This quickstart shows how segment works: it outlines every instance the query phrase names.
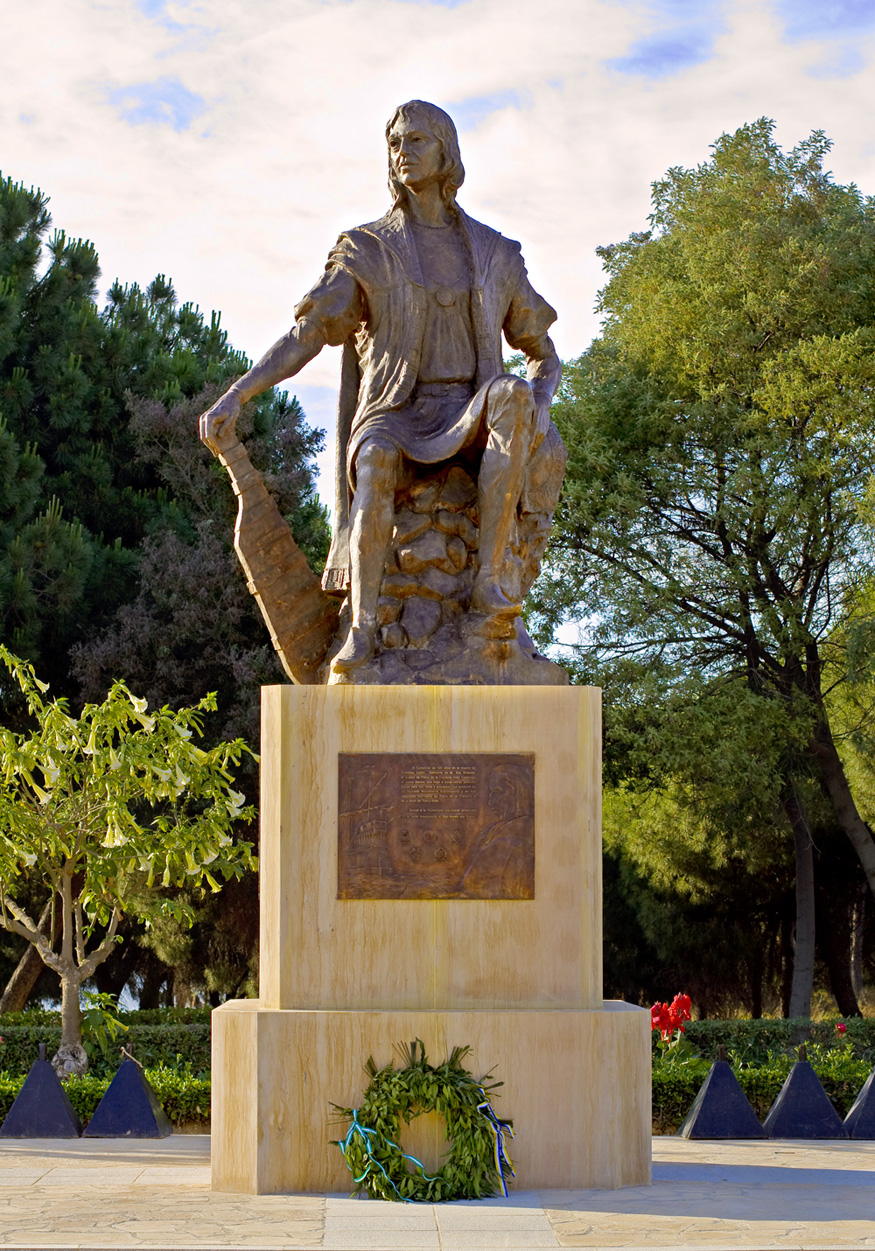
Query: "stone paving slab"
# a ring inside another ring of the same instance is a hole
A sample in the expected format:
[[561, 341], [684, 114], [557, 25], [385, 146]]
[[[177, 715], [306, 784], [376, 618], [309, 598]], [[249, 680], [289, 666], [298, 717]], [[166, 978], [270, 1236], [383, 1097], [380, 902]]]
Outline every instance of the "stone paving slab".
[[206, 1188], [210, 1188], [210, 1168], [208, 1164], [200, 1166], [147, 1166], [139, 1173], [134, 1184], [139, 1185], [162, 1186], [171, 1185], [175, 1186], [188, 1185], [194, 1185]]
[[0, 1140], [0, 1249], [15, 1251], [420, 1251], [538, 1251], [542, 1248], [580, 1247], [632, 1251], [672, 1248], [693, 1251], [875, 1251], [875, 1142], [697, 1142], [667, 1137], [654, 1139], [654, 1185], [614, 1191], [512, 1191], [508, 1198], [434, 1205], [391, 1204], [336, 1195], [247, 1196], [212, 1193], [209, 1187], [209, 1138], [202, 1135], [177, 1135], [161, 1140]]

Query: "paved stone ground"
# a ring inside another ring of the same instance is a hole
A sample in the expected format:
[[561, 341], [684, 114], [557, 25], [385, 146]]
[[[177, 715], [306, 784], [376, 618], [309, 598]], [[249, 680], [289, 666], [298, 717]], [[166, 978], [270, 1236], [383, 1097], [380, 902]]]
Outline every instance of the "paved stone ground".
[[390, 1204], [335, 1196], [234, 1196], [209, 1191], [209, 1137], [181, 1135], [158, 1141], [94, 1140], [0, 1140], [0, 1248], [100, 1251], [231, 1251], [236, 1248], [313, 1251], [536, 1251], [540, 1248], [681, 1248], [685, 1251], [840, 1251], [875, 1247], [875, 1142], [751, 1142], [695, 1143], [671, 1137], [654, 1138], [654, 1185], [614, 1191], [566, 1191], [512, 1192], [508, 1199], [433, 1205]]

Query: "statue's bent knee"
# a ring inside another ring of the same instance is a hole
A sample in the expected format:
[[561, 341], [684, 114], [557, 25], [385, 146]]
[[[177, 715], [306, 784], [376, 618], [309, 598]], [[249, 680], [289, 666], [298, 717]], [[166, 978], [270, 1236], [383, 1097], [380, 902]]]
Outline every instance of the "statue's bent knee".
[[382, 439], [373, 439], [365, 442], [357, 452], [355, 462], [356, 487], [365, 486], [376, 488], [394, 489], [400, 466], [400, 451], [391, 441]]
[[531, 426], [535, 417], [535, 407], [534, 398], [530, 385], [526, 380], [513, 375], [504, 375], [490, 385], [486, 409], [486, 424], [489, 429], [512, 423], [515, 430], [522, 431]]
[[496, 401], [506, 404], [518, 405], [522, 407], [533, 405], [534, 401], [531, 387], [527, 380], [514, 375], [503, 375], [491, 384], [489, 392], [490, 397]]

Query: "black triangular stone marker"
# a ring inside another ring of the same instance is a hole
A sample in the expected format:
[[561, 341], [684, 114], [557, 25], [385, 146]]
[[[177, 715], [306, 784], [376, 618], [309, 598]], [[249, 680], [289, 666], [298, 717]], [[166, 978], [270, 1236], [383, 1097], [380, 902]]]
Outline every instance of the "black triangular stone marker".
[[695, 1139], [739, 1139], [764, 1138], [766, 1134], [734, 1074], [729, 1063], [724, 1060], [716, 1060], [701, 1087], [683, 1124], [678, 1132], [680, 1136]]
[[80, 1137], [83, 1126], [50, 1062], [45, 1059], [45, 1046], [40, 1044], [40, 1058], [34, 1062], [22, 1087], [0, 1128], [0, 1137], [15, 1138], [63, 1138]]
[[163, 1110], [153, 1089], [146, 1079], [139, 1065], [133, 1059], [124, 1059], [84, 1132], [84, 1137], [162, 1138], [172, 1133], [172, 1125]]
[[875, 1139], [875, 1069], [864, 1084], [844, 1122], [844, 1127], [851, 1139]]
[[847, 1138], [848, 1133], [809, 1062], [801, 1057], [793, 1066], [763, 1124], [766, 1135], [772, 1138], [804, 1139]]

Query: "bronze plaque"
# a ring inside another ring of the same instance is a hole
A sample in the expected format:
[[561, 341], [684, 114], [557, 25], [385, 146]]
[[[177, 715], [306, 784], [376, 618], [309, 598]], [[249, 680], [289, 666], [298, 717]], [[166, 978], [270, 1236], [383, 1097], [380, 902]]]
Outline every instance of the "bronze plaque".
[[338, 899], [534, 899], [534, 754], [441, 753], [340, 753], [338, 757], [339, 799]]

